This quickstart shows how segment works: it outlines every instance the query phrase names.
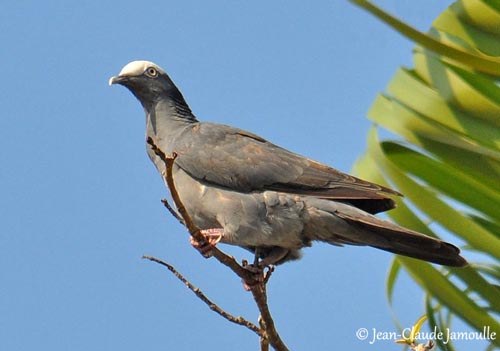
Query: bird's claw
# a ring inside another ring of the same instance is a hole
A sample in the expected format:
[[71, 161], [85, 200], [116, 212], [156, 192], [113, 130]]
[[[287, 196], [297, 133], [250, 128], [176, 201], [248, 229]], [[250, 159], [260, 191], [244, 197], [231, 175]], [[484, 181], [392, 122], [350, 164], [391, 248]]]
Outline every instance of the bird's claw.
[[212, 249], [220, 242], [224, 235], [224, 230], [221, 228], [210, 228], [212, 229], [200, 230], [205, 239], [204, 243], [197, 240], [192, 236], [190, 236], [190, 244], [197, 250], [201, 253], [203, 257], [208, 258], [212, 256]]
[[250, 264], [247, 260], [243, 260], [242, 263], [243, 268], [254, 274], [261, 274], [264, 272], [264, 268], [266, 267], [263, 267], [257, 263]]
[[242, 260], [242, 267], [251, 273], [252, 279], [247, 281], [245, 280], [242, 281], [244, 289], [248, 291], [252, 290], [255, 287], [261, 284], [266, 284], [268, 281], [271, 275], [274, 270], [274, 265], [261, 266], [260, 264], [249, 264], [247, 260]]

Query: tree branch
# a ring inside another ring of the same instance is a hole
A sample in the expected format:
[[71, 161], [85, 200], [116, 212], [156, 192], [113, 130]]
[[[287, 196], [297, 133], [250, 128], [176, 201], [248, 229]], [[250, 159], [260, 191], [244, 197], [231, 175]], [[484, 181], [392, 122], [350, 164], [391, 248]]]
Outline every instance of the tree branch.
[[[231, 256], [224, 253], [215, 246], [211, 248], [211, 254], [220, 262], [231, 269], [237, 275], [243, 280], [244, 284], [250, 288], [254, 299], [260, 312], [259, 322], [261, 327], [259, 335], [261, 336], [261, 350], [268, 350], [269, 343], [276, 351], [287, 351], [288, 349], [280, 337], [275, 327], [273, 319], [268, 307], [266, 285], [272, 271], [270, 269], [265, 275], [263, 271], [257, 275], [242, 266]], [[175, 186], [173, 178], [173, 168], [175, 159], [177, 156], [176, 152], [171, 157], [167, 157], [163, 151], [159, 149], [152, 138], [148, 137], [147, 142], [155, 153], [165, 163], [166, 171], [164, 175], [166, 182], [171, 194], [172, 199], [190, 234], [195, 240], [202, 244], [206, 244], [207, 240], [200, 230], [195, 224], [187, 212], [180, 198]], [[168, 205], [169, 212], [174, 210]], [[160, 263], [161, 260], [155, 259], [153, 261]], [[257, 332], [251, 328], [253, 332]]]
[[164, 266], [171, 272], [181, 281], [199, 298], [212, 310], [224, 318], [233, 323], [238, 324], [244, 326], [253, 331], [259, 336], [263, 337], [263, 331], [253, 323], [240, 316], [236, 317], [230, 314], [221, 308], [216, 304], [206, 297], [206, 296], [200, 289], [196, 287], [190, 282], [180, 273], [173, 266], [166, 262], [155, 257], [149, 256], [144, 256], [141, 258], [152, 261]]
[[[261, 351], [269, 351], [269, 341], [265, 335], [264, 335], [260, 337]], [[258, 321], [261, 329], [265, 331], [266, 330], [266, 326], [261, 316], [259, 316]]]
[[174, 218], [175, 218], [183, 225], [185, 225], [184, 219], [172, 208], [167, 199], [163, 198], [165, 199], [161, 199], [161, 201]]
[[[259, 324], [264, 327], [265, 337], [270, 345], [271, 344], [275, 350], [289, 350], [281, 339], [275, 327], [273, 319], [268, 306], [267, 299], [267, 292], [266, 285], [263, 281], [262, 283], [258, 284], [251, 289], [252, 294], [255, 301], [260, 312]], [[261, 347], [262, 345], [262, 339], [261, 341]]]

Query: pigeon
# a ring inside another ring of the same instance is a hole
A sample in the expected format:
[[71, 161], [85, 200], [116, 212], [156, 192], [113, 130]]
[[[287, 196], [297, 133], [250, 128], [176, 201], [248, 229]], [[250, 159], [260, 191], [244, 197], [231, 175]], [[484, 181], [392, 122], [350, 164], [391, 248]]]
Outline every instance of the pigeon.
[[[284, 149], [251, 132], [221, 124], [198, 121], [175, 84], [163, 69], [151, 61], [133, 61], [124, 66], [120, 73], [109, 80], [109, 85], [118, 84], [127, 87], [143, 106], [146, 116], [146, 135], [167, 155], [176, 154], [172, 174], [176, 190], [189, 215], [212, 246], [219, 242], [238, 246], [254, 252], [259, 266], [275, 265], [300, 258], [302, 248], [311, 246], [314, 240], [338, 246], [349, 245], [368, 246], [417, 259], [448, 266], [461, 267], [467, 264], [457, 247], [451, 244], [402, 227], [373, 215], [395, 208], [393, 197], [402, 195], [396, 191], [346, 174], [326, 165]], [[164, 179], [167, 165], [155, 153], [151, 145], [147, 144], [147, 153]]]

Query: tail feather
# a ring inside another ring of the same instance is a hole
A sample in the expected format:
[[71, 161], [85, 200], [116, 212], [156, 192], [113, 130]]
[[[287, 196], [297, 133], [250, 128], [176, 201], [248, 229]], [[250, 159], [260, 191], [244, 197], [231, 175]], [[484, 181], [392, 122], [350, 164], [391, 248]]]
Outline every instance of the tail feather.
[[467, 261], [460, 254], [460, 250], [454, 245], [426, 235], [404, 228], [393, 223], [376, 217], [368, 213], [347, 204], [329, 201], [312, 200], [309, 207], [310, 225], [307, 230], [310, 239], [324, 241], [336, 245], [348, 244], [369, 246], [394, 253], [448, 266], [459, 267], [467, 266]]
[[462, 267], [467, 265], [467, 261], [460, 255], [460, 250], [455, 246], [449, 243], [415, 232], [407, 230], [401, 227], [398, 231], [373, 226], [364, 228], [376, 235], [384, 237], [387, 244], [384, 245], [370, 244], [370, 246], [397, 254], [403, 255], [438, 264], [455, 267]]

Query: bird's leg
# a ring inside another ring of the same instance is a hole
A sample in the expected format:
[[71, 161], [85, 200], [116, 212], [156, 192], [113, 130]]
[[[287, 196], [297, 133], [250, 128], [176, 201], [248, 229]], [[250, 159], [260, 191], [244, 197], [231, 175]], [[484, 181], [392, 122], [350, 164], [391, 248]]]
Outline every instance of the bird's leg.
[[289, 252], [289, 250], [285, 248], [279, 247], [276, 246], [271, 249], [264, 258], [258, 262], [258, 266], [262, 268], [273, 265], [282, 260]]
[[256, 247], [254, 251], [254, 258], [253, 263], [249, 263], [245, 258], [242, 262], [242, 266], [247, 270], [256, 275], [261, 275], [265, 266], [261, 266], [259, 261], [261, 252], [262, 250], [258, 247]]
[[254, 255], [254, 259], [253, 266], [256, 267], [259, 265], [260, 251], [261, 251], [259, 247], [256, 247], [255, 250]]
[[[266, 284], [271, 274], [274, 270], [274, 264], [280, 261], [289, 253], [289, 249], [278, 247], [274, 247], [267, 251], [265, 257], [261, 260], [259, 260], [262, 250], [257, 247], [256, 246], [254, 260], [253, 264], [249, 264], [246, 260], [243, 260], [242, 266], [247, 270], [253, 274], [255, 283], [250, 284], [249, 282], [243, 281], [243, 285], [245, 290], [249, 291], [255, 286], [262, 283]], [[264, 269], [268, 268], [267, 273]]]
[[289, 253], [288, 249], [277, 246], [265, 251], [265, 255], [260, 261], [259, 258], [261, 257], [262, 251], [260, 247], [256, 247], [254, 253], [254, 259], [253, 264], [249, 264], [245, 259], [243, 262], [243, 267], [253, 273], [257, 274], [262, 272], [265, 268], [273, 265], [280, 261]]
[[211, 253], [212, 248], [216, 246], [220, 242], [224, 235], [224, 230], [221, 228], [211, 228], [209, 229], [201, 230], [201, 232], [205, 238], [205, 242], [200, 242], [193, 238], [193, 236], [190, 236], [190, 242], [192, 246], [196, 249], [206, 258], [212, 257], [212, 251]]

